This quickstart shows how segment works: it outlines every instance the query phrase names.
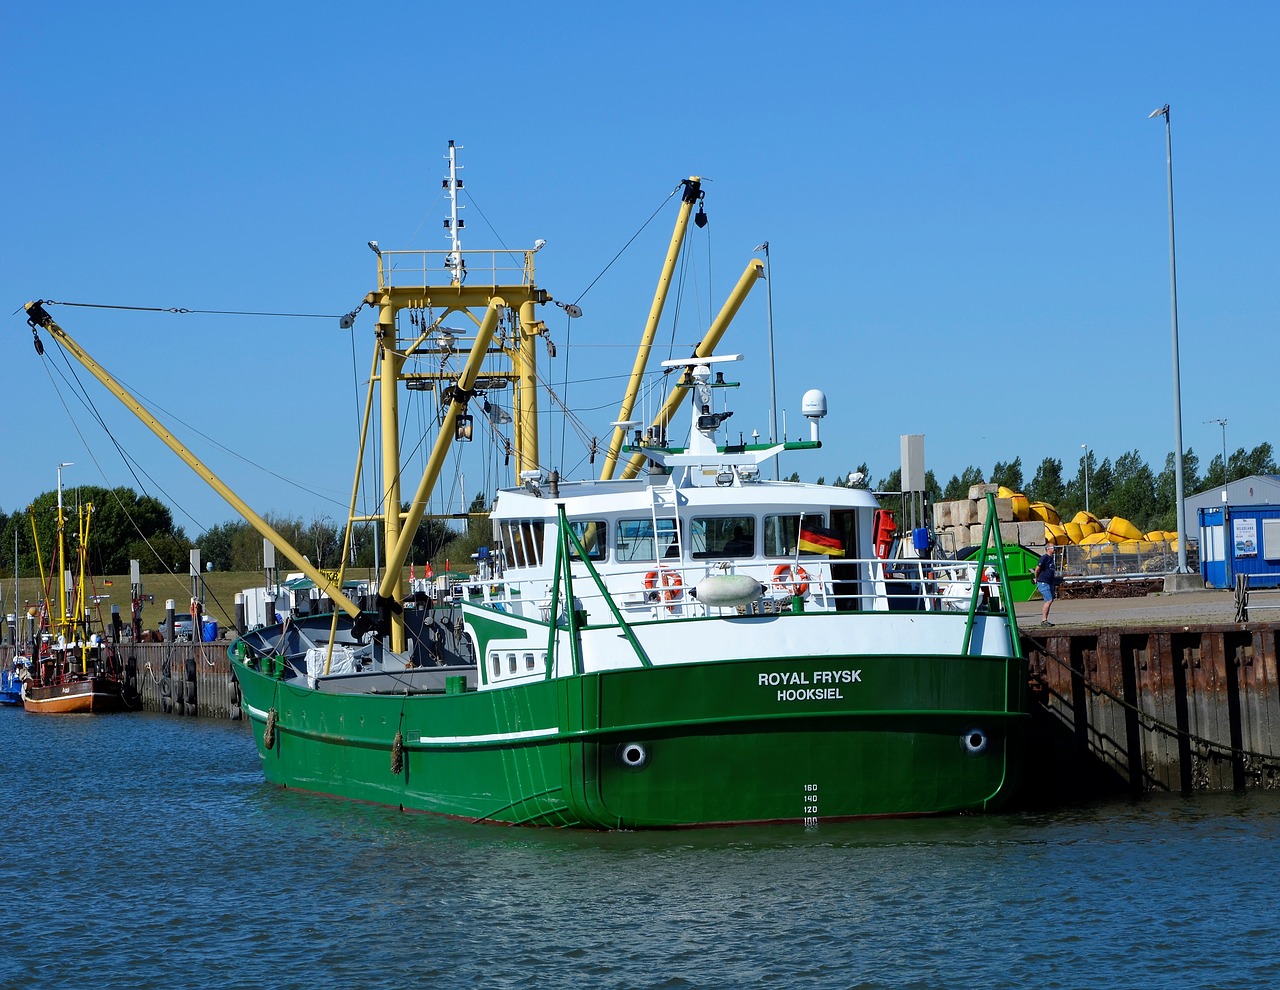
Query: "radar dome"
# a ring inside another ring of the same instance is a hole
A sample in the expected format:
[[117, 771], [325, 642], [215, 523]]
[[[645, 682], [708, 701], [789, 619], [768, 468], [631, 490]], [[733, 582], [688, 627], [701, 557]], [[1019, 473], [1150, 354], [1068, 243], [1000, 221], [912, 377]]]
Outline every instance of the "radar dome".
[[810, 389], [804, 393], [802, 400], [802, 413], [805, 417], [813, 419], [824, 418], [827, 414], [827, 399], [825, 393], [819, 389]]

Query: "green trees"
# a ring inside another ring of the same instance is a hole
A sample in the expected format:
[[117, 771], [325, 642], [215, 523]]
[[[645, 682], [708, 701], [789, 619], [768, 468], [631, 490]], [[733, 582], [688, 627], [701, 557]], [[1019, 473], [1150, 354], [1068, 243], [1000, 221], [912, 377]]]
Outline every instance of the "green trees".
[[1029, 500], [1048, 502], [1060, 508], [1066, 491], [1062, 476], [1062, 462], [1054, 458], [1047, 457], [1042, 460], [1031, 482], [1026, 488], [1025, 493]]
[[[69, 560], [77, 552], [80, 510], [89, 511], [90, 568], [97, 574], [128, 573], [130, 559], [140, 559], [144, 570], [174, 569], [186, 574], [191, 544], [180, 527], [175, 527], [170, 509], [154, 497], [140, 496], [127, 486], [110, 489], [96, 486], [81, 486], [63, 491], [64, 536]], [[57, 490], [39, 494], [28, 509], [5, 516], [1, 540], [9, 552], [0, 554], [0, 570], [12, 574], [12, 549], [17, 539], [19, 568], [28, 575], [37, 571], [36, 538], [46, 566], [57, 540]], [[31, 527], [35, 520], [35, 537]]]

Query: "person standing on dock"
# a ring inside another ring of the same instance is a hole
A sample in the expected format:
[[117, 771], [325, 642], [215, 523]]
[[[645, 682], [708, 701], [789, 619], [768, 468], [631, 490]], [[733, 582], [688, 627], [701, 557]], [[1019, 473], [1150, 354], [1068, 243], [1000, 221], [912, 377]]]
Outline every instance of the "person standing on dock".
[[1053, 544], [1047, 544], [1044, 552], [1039, 558], [1033, 577], [1036, 587], [1043, 597], [1042, 618], [1041, 626], [1048, 627], [1053, 625], [1049, 620], [1049, 614], [1055, 596], [1056, 576], [1056, 568]]

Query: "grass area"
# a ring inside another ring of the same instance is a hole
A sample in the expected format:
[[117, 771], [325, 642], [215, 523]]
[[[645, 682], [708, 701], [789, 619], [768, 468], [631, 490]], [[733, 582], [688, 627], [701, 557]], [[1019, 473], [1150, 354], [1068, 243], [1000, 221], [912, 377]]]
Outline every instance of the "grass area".
[[[245, 589], [262, 585], [265, 577], [261, 571], [235, 572], [213, 572], [203, 575], [206, 591], [205, 612], [218, 622], [219, 630], [234, 625], [235, 595]], [[174, 599], [176, 613], [190, 610], [190, 581], [185, 577], [162, 574], [155, 574], [142, 577], [144, 596], [149, 596], [154, 600], [143, 600], [143, 626], [147, 629], [156, 629], [165, 615], [166, 599]], [[94, 595], [105, 596], [100, 604], [104, 624], [109, 628], [111, 620], [111, 606], [118, 605], [123, 623], [129, 623], [131, 610], [129, 578], [127, 574], [94, 578]], [[19, 578], [18, 589], [19, 612], [28, 604], [37, 602], [42, 595], [39, 577]], [[11, 577], [0, 578], [0, 599], [5, 614], [13, 614], [14, 585]], [[348, 578], [363, 579], [370, 576], [362, 572], [349, 574]]]

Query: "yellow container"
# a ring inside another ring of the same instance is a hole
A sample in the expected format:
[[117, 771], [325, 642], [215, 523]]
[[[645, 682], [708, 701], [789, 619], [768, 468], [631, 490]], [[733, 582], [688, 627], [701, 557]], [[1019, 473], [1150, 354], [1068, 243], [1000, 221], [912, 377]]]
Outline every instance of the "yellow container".
[[1088, 524], [1100, 525], [1096, 516], [1089, 512], [1080, 509], [1075, 515], [1071, 521], [1083, 527]]
[[1072, 521], [1064, 524], [1064, 528], [1069, 539], [1074, 544], [1080, 544], [1083, 538], [1087, 535], [1078, 523]]
[[1111, 542], [1106, 533], [1101, 532], [1085, 535], [1079, 542], [1081, 546], [1090, 546], [1107, 543]]
[[1029, 521], [1032, 517], [1029, 501], [1025, 495], [1020, 493], [1013, 493], [1010, 497], [1014, 520], [1017, 521]]
[[1041, 519], [1047, 524], [1060, 525], [1060, 519], [1055, 509], [1051, 504], [1044, 502], [1031, 502], [1029, 506], [1032, 517]]
[[1143, 537], [1143, 533], [1129, 521], [1121, 517], [1114, 517], [1110, 522], [1107, 529], [1108, 534], [1121, 540], [1138, 540]]

